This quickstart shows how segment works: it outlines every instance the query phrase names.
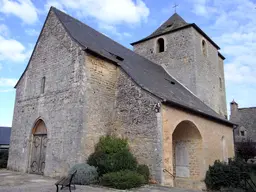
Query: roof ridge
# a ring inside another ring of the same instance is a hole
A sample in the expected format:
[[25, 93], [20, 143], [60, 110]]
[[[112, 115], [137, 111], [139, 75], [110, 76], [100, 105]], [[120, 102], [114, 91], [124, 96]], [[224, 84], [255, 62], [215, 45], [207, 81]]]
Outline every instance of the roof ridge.
[[256, 105], [255, 107], [246, 107], [238, 108], [238, 110], [253, 109], [256, 109]]

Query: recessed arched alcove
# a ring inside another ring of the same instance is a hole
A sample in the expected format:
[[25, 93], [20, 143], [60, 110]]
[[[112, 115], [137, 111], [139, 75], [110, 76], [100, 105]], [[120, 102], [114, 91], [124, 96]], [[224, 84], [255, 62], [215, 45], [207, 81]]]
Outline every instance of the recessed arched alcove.
[[176, 127], [172, 135], [173, 147], [173, 167], [174, 175], [178, 178], [195, 178], [200, 177], [200, 167], [202, 164], [201, 160], [202, 140], [201, 134], [196, 126], [193, 122], [185, 120], [185, 121], [180, 122]]

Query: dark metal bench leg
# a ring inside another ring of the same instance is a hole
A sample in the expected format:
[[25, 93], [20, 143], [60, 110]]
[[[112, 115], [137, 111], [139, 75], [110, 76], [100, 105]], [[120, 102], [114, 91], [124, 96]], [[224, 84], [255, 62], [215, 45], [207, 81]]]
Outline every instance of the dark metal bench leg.
[[57, 191], [56, 192], [60, 191], [59, 190], [58, 185], [56, 185]]
[[69, 186], [69, 191], [71, 192], [71, 183]]

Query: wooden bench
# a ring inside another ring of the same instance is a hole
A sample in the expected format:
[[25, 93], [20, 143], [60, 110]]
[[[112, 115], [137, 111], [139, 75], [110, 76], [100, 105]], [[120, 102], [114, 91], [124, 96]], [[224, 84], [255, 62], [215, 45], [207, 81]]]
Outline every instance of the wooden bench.
[[[61, 185], [61, 190], [65, 187], [69, 187], [69, 191], [71, 192], [71, 188], [72, 180], [75, 175], [77, 171], [76, 169], [73, 173], [68, 175], [67, 177], [63, 177], [55, 183], [57, 190], [57, 192], [59, 191], [59, 185]], [[74, 184], [74, 188], [75, 190], [75, 186]]]

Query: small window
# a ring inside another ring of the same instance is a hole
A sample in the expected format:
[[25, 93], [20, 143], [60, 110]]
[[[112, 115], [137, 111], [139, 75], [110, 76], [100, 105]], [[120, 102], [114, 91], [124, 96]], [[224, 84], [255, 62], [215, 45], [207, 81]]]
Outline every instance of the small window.
[[240, 131], [241, 136], [245, 136], [245, 131]]
[[204, 56], [207, 56], [207, 51], [206, 44], [205, 40], [202, 40], [202, 51]]
[[157, 45], [157, 51], [160, 53], [165, 51], [165, 45], [164, 40], [165, 39], [161, 38], [159, 40], [158, 38]]
[[45, 78], [44, 76], [41, 80], [41, 94], [43, 94], [45, 90]]
[[222, 89], [222, 80], [219, 76], [219, 85], [221, 91]]

